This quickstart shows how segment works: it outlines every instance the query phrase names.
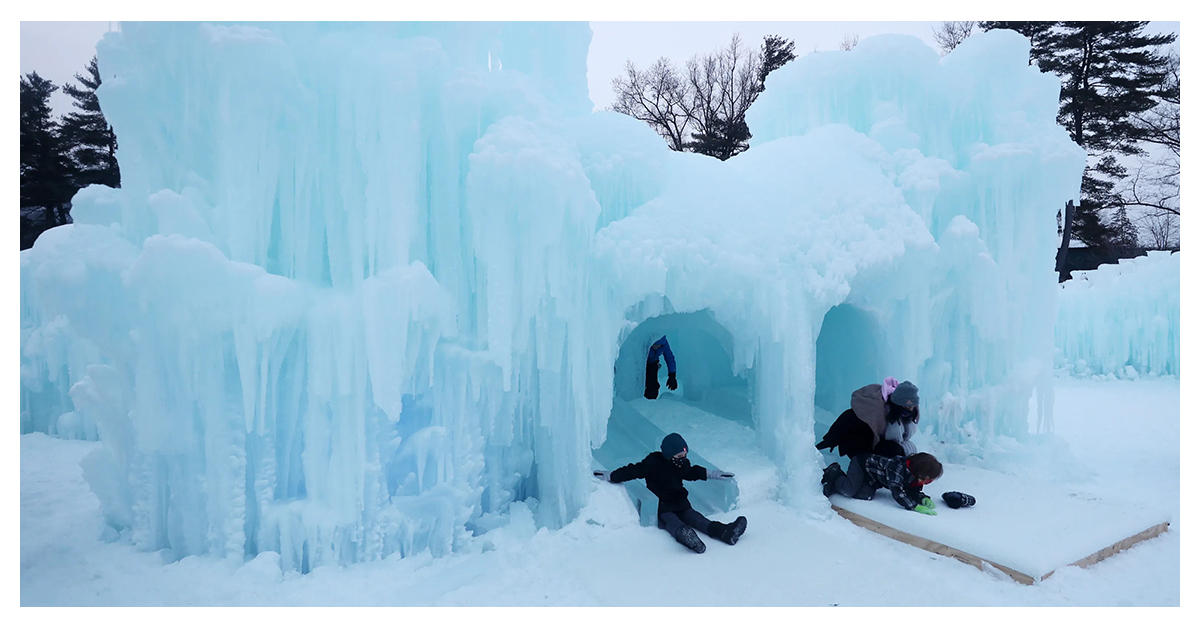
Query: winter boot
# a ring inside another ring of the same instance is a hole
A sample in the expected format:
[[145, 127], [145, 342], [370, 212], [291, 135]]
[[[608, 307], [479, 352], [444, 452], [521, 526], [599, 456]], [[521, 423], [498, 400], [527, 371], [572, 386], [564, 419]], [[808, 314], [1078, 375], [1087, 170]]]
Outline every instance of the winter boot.
[[975, 498], [971, 495], [955, 491], [942, 493], [942, 498], [950, 508], [955, 509], [972, 506], [976, 503]]
[[697, 553], [705, 553], [706, 547], [693, 528], [686, 526], [682, 526], [676, 536], [676, 540], [689, 549]]
[[829, 497], [836, 492], [835, 488], [837, 479], [845, 474], [842, 470], [839, 463], [835, 462], [825, 468], [821, 481], [823, 489], [823, 493], [825, 497]]
[[735, 545], [741, 536], [745, 531], [747, 523], [747, 519], [743, 516], [739, 516], [733, 523], [725, 525], [720, 537], [720, 540], [730, 545]]
[[838, 462], [834, 462], [824, 469], [821, 483], [825, 484], [843, 472]]

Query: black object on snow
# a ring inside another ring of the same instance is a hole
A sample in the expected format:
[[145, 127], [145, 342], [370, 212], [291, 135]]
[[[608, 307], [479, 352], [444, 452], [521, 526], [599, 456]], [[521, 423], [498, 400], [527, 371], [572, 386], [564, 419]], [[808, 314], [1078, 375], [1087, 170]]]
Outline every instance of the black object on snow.
[[972, 506], [976, 503], [976, 499], [971, 495], [955, 491], [942, 493], [942, 498], [950, 508], [955, 509]]

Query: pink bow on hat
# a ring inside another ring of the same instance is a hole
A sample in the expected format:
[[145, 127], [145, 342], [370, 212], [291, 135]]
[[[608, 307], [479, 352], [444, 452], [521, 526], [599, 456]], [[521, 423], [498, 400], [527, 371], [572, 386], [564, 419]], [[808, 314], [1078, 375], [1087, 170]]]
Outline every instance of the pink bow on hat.
[[890, 376], [885, 378], [881, 388], [884, 401], [887, 401], [892, 393], [897, 387], [899, 383], [895, 378]]

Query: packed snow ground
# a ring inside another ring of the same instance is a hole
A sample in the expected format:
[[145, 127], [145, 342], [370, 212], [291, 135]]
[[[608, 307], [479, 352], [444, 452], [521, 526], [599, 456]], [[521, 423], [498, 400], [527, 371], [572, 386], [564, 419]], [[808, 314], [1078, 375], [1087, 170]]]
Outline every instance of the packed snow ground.
[[426, 554], [342, 567], [322, 567], [306, 575], [279, 572], [277, 555], [266, 553], [247, 563], [192, 556], [166, 565], [157, 553], [141, 553], [122, 542], [104, 542], [98, 501], [83, 481], [78, 463], [96, 444], [30, 434], [21, 437], [21, 553], [20, 592], [22, 605], [178, 605], [653, 606], [1178, 606], [1180, 602], [1180, 530], [1179, 379], [1130, 381], [1056, 380], [1056, 431], [1092, 476], [1078, 488], [1102, 495], [1137, 495], [1138, 500], [1173, 513], [1170, 532], [1086, 569], [1067, 567], [1032, 587], [879, 536], [832, 515], [822, 519], [802, 517], [767, 499], [754, 499], [722, 520], [745, 514], [749, 529], [734, 548], [710, 541], [705, 555], [691, 554], [659, 530], [643, 527], [620, 487], [597, 484], [584, 513], [560, 531], [536, 530], [531, 516], [513, 516], [514, 523], [476, 538], [467, 553], [435, 559]]

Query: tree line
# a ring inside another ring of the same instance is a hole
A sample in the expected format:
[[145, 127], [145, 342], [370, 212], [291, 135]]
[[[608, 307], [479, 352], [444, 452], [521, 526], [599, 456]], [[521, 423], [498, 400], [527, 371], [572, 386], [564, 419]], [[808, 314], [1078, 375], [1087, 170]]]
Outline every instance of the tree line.
[[[1012, 29], [1031, 39], [1030, 64], [1058, 76], [1062, 85], [1057, 121], [1089, 155], [1082, 182], [1080, 203], [1071, 216], [1069, 236], [1102, 251], [1126, 250], [1144, 243], [1149, 249], [1178, 247], [1179, 189], [1179, 58], [1175, 34], [1147, 35], [1145, 21], [1076, 22], [943, 21], [932, 35], [945, 55], [977, 30]], [[793, 41], [776, 35], [767, 36], [758, 51], [747, 49], [735, 33], [728, 45], [710, 54], [693, 56], [682, 69], [664, 56], [643, 71], [627, 60], [624, 73], [611, 81], [616, 96], [612, 109], [646, 122], [666, 140], [671, 150], [697, 152], [724, 160], [747, 149], [751, 133], [745, 122], [745, 112], [765, 87], [765, 76], [795, 58]], [[1139, 242], [1138, 231], [1128, 214], [1136, 208], [1146, 241]], [[850, 51], [858, 41], [858, 35], [847, 35], [838, 48]], [[1132, 170], [1124, 164], [1132, 159], [1138, 165]]]
[[632, 61], [626, 61], [624, 74], [613, 78], [612, 87], [616, 97], [611, 109], [643, 121], [664, 138], [672, 150], [700, 153], [724, 160], [746, 150], [751, 134], [745, 120], [745, 113], [765, 87], [766, 76], [795, 58], [793, 41], [776, 35], [767, 35], [758, 50], [747, 48], [735, 33], [727, 46], [705, 55], [693, 55], [682, 69], [665, 56], [660, 58], [644, 70], [639, 70]]
[[30, 248], [37, 236], [49, 228], [70, 222], [70, 201], [79, 189], [93, 183], [120, 188], [120, 173], [116, 158], [117, 140], [100, 107], [95, 91], [102, 82], [94, 56], [82, 74], [75, 74], [74, 78], [78, 85], [64, 84], [61, 89], [73, 99], [73, 110], [57, 119], [53, 114], [49, 97], [61, 87], [34, 72], [22, 75], [20, 81], [20, 175], [21, 249]]
[[[1070, 226], [1069, 236], [1101, 251], [1131, 249], [1141, 244], [1148, 248], [1166, 249], [1178, 247], [1179, 193], [1179, 111], [1180, 103], [1179, 54], [1176, 34], [1148, 35], [1146, 21], [1060, 21], [1056, 22], [962, 21], [941, 23], [934, 36], [945, 55], [968, 37], [976, 27], [984, 31], [1000, 28], [1016, 31], [1031, 39], [1030, 64], [1059, 76], [1062, 86], [1057, 120], [1075, 142], [1088, 151], [1088, 164], [1083, 177], [1080, 202]], [[1136, 210], [1145, 237], [1140, 237], [1128, 210]]]

